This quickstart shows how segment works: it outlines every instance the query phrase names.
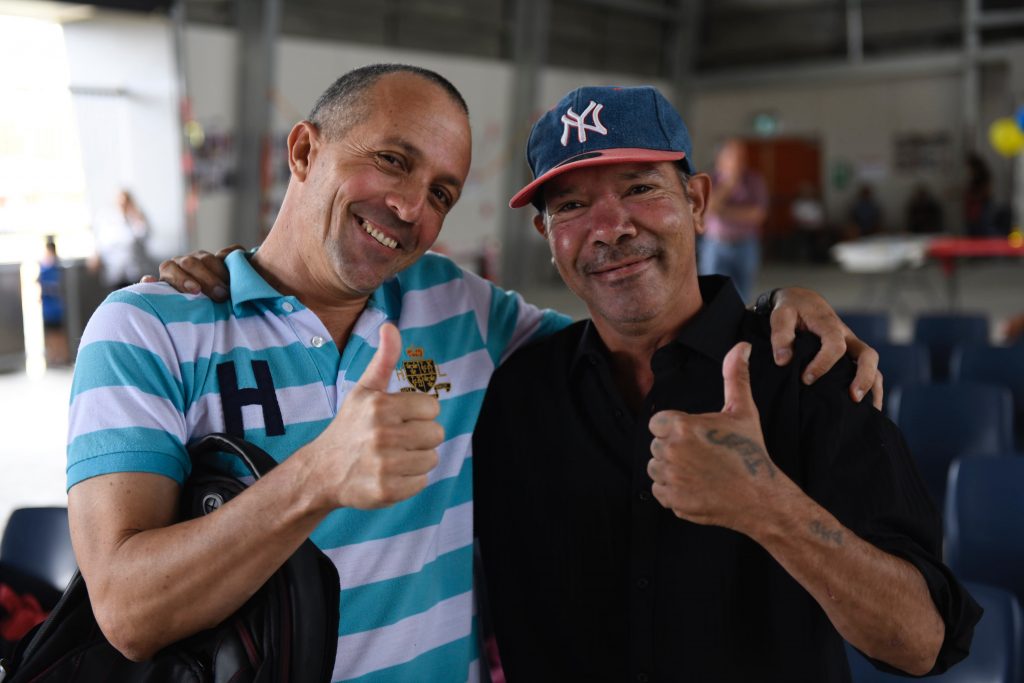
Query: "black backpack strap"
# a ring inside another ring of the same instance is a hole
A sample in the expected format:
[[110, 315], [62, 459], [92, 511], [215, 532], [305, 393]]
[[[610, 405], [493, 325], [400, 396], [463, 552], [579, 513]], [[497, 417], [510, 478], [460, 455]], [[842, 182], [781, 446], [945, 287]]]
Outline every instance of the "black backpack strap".
[[190, 456], [194, 462], [205, 460], [212, 454], [220, 452], [236, 456], [257, 480], [266, 474], [276, 466], [277, 462], [268, 454], [257, 446], [241, 438], [222, 433], [211, 433], [190, 444], [188, 448]]

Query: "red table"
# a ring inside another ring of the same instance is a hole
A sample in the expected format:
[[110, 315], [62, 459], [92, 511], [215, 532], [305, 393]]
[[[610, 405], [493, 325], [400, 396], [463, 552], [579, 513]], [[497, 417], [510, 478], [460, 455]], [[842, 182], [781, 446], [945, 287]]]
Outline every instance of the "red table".
[[1024, 258], [1024, 244], [1019, 240], [1013, 240], [1003, 237], [942, 237], [931, 240], [926, 251], [928, 257], [938, 260], [941, 264], [946, 277], [950, 307], [954, 306], [958, 297], [957, 265], [959, 260], [965, 258], [980, 258], [995, 257]]

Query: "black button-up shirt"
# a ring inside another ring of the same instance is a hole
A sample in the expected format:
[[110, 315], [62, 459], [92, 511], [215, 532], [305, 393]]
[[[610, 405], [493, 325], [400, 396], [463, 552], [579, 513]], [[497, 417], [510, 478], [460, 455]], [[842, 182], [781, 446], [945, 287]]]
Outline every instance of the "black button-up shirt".
[[778, 467], [861, 538], [914, 564], [923, 574], [948, 630], [937, 671], [964, 657], [980, 610], [939, 561], [941, 524], [895, 426], [870, 406], [852, 403], [847, 393], [854, 366], [845, 360], [810, 388], [800, 383], [800, 371], [818, 349], [815, 337], [798, 336], [793, 363], [779, 369], [772, 360], [767, 318], [746, 311], [733, 287], [723, 277], [700, 278], [704, 308], [652, 360], [655, 381], [639, 415], [630, 411], [613, 381], [607, 351], [591, 323], [584, 321], [518, 352], [498, 369], [490, 384], [474, 437], [476, 529], [481, 547], [493, 624], [504, 669], [511, 682], [560, 681], [823, 682], [851, 680], [841, 638], [813, 598], [759, 545], [736, 531], [679, 520], [654, 499], [646, 469], [651, 438], [647, 426], [650, 415], [665, 408], [697, 413], [721, 410], [723, 403], [721, 362], [737, 341], [752, 341], [751, 378], [768, 450]]

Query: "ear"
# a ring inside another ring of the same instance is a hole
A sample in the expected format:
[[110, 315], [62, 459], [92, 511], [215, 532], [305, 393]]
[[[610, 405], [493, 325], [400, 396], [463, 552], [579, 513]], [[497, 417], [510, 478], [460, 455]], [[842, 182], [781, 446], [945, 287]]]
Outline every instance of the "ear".
[[291, 173], [300, 182], [305, 181], [319, 144], [319, 132], [314, 123], [304, 120], [297, 123], [291, 130], [287, 139], [288, 149], [288, 162]]
[[542, 237], [547, 237], [547, 231], [543, 213], [538, 212], [533, 218], [533, 222], [535, 229], [539, 232]]
[[708, 205], [708, 201], [711, 189], [711, 179], [706, 173], [700, 173], [690, 177], [688, 183], [687, 190], [695, 227], [696, 234], [704, 234], [705, 230], [704, 218]]

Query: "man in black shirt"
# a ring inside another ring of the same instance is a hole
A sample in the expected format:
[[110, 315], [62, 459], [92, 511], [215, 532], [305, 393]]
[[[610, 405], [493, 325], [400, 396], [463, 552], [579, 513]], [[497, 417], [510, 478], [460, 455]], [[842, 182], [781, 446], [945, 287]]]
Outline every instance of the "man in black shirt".
[[768, 320], [745, 309], [730, 281], [717, 276], [697, 278], [694, 243], [702, 228], [711, 179], [692, 168], [689, 135], [675, 110], [652, 88], [582, 88], [572, 92], [533, 127], [527, 152], [536, 179], [513, 198], [512, 207], [535, 203], [535, 226], [549, 241], [555, 264], [568, 286], [586, 303], [592, 317], [522, 350], [505, 362], [492, 378], [474, 437], [476, 501], [476, 520], [498, 648], [508, 680], [849, 682], [843, 637], [885, 668], [915, 674], [938, 673], [965, 656], [980, 610], [939, 559], [941, 525], [896, 427], [870, 406], [853, 402], [845, 391], [854, 367], [843, 361], [813, 385], [804, 385], [799, 373], [816, 351], [817, 339], [797, 337], [792, 364], [779, 368], [772, 360]]

